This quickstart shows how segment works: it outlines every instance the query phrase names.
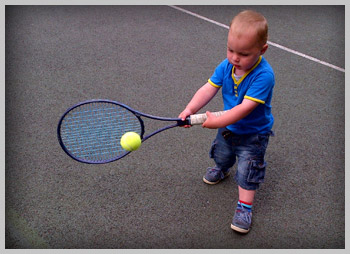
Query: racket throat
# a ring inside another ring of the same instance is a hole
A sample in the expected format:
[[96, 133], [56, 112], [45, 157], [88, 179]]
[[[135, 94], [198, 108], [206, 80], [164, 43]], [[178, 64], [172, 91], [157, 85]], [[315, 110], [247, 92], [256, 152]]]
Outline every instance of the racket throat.
[[175, 124], [161, 128], [162, 129], [157, 130], [142, 138], [142, 142], [146, 141], [148, 139], [156, 134], [157, 134], [163, 131], [176, 127], [181, 126], [177, 124], [179, 123], [177, 123]]
[[191, 125], [190, 117], [187, 117], [186, 120], [182, 121], [184, 120], [178, 120], [177, 122], [177, 126], [180, 126]]

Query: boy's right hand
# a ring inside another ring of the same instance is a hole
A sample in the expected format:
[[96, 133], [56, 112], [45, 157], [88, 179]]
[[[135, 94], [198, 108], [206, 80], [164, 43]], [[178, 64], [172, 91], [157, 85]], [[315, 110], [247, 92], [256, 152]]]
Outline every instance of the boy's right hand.
[[[193, 114], [194, 113], [190, 110], [186, 108], [184, 111], [182, 111], [178, 117], [183, 121], [185, 121], [187, 117]], [[187, 128], [189, 128], [192, 126], [190, 125], [185, 125], [181, 127]]]

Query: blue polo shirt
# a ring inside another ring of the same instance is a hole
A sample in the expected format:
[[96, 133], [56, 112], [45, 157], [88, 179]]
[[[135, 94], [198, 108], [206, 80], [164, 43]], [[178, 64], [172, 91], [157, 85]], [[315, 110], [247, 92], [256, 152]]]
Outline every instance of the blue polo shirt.
[[248, 99], [260, 103], [248, 116], [232, 125], [226, 127], [234, 133], [240, 135], [245, 134], [268, 133], [273, 126], [274, 120], [271, 110], [271, 103], [274, 84], [275, 84], [274, 73], [271, 67], [264, 57], [260, 56], [260, 58], [250, 71], [245, 74], [238, 80], [235, 79], [234, 74], [234, 66], [226, 59], [218, 65], [213, 74], [208, 81], [212, 85], [218, 88], [222, 88], [222, 93], [224, 105], [224, 110], [228, 110], [242, 103], [243, 99]]

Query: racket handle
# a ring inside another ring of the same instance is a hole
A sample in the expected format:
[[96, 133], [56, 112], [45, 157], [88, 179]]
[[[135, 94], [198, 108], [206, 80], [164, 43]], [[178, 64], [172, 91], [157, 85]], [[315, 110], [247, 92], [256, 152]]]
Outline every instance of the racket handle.
[[[191, 115], [189, 118], [189, 124], [192, 125], [199, 125], [205, 122], [207, 118], [207, 117], [206, 113], [202, 113], [204, 114], [199, 114]], [[213, 112], [211, 113], [218, 117], [219, 116], [223, 115], [226, 111], [221, 111], [217, 112]]]

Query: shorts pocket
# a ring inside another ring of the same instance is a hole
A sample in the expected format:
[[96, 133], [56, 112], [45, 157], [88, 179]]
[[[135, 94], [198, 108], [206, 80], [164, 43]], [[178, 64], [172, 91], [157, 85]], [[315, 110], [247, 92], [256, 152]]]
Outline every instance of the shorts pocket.
[[264, 181], [265, 172], [266, 166], [266, 162], [256, 161], [251, 161], [247, 178], [247, 181], [251, 183], [263, 183]]

